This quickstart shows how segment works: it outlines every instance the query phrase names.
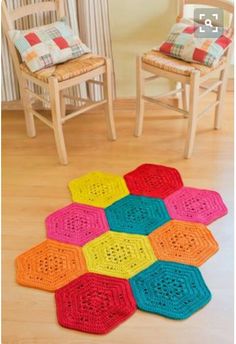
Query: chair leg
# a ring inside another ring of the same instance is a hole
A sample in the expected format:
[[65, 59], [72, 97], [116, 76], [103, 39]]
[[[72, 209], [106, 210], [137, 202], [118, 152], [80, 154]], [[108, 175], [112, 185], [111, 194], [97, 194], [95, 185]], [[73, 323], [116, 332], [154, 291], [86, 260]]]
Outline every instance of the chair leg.
[[137, 57], [136, 72], [136, 121], [134, 135], [138, 137], [141, 136], [143, 129], [144, 108], [144, 101], [142, 97], [144, 93], [143, 91], [144, 89], [144, 81], [142, 71], [142, 60], [140, 56]]
[[60, 104], [61, 114], [61, 118], [64, 118], [66, 115], [66, 105], [63, 91], [61, 91], [60, 94]]
[[92, 100], [92, 95], [89, 82], [86, 82], [86, 91], [87, 97], [91, 102]]
[[[187, 84], [184, 84], [183, 82], [182, 87], [183, 88], [182, 95], [182, 102], [183, 110], [188, 111], [189, 111], [188, 106], [188, 91]], [[184, 118], [188, 118], [188, 117], [187, 113], [185, 116], [184, 114]]]
[[20, 92], [21, 98], [23, 105], [25, 117], [25, 121], [26, 125], [27, 135], [32, 138], [36, 136], [36, 132], [35, 125], [34, 117], [31, 111], [32, 108], [30, 96], [29, 95], [25, 90], [27, 87], [27, 81], [25, 78], [21, 77], [20, 84]]
[[223, 83], [219, 86], [217, 94], [217, 101], [219, 101], [219, 103], [216, 108], [215, 113], [215, 118], [214, 127], [216, 130], [220, 129], [221, 123], [222, 113], [224, 102], [224, 97], [226, 92], [227, 86], [227, 80], [228, 78], [227, 73], [227, 69], [224, 69], [220, 74], [220, 81]]
[[113, 107], [112, 86], [112, 72], [111, 63], [110, 59], [106, 59], [106, 71], [104, 75], [104, 96], [107, 101], [105, 104], [105, 113], [108, 131], [108, 138], [111, 140], [116, 140], [116, 132], [114, 120]]
[[196, 71], [192, 73], [190, 80], [190, 94], [189, 115], [189, 119], [187, 137], [184, 156], [187, 159], [191, 158], [193, 149], [196, 132], [197, 124], [198, 109], [199, 87], [199, 83], [200, 75], [199, 71]]
[[55, 138], [56, 146], [59, 158], [60, 163], [64, 165], [68, 164], [67, 154], [65, 145], [63, 132], [62, 125], [60, 97], [60, 93], [57, 79], [53, 77], [49, 78], [49, 90], [51, 105], [52, 118], [54, 134]]

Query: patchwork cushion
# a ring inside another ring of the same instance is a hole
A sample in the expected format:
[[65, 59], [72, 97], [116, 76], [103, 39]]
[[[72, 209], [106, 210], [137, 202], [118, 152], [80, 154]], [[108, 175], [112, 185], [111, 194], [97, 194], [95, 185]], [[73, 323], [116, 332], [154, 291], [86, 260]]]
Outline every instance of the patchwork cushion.
[[173, 26], [169, 35], [166, 41], [162, 43], [158, 49], [160, 52], [185, 61], [198, 63], [203, 64], [210, 67], [215, 66], [223, 55], [225, 51], [229, 46], [232, 42], [230, 30], [222, 30], [222, 33], [220, 37], [216, 38], [204, 37], [206, 38], [199, 38], [197, 34], [200, 29], [200, 24], [186, 19], [182, 19], [181, 21], [177, 23]]
[[148, 52], [144, 54], [142, 58], [143, 62], [152, 66], [157, 67], [166, 71], [175, 73], [188, 76], [195, 70], [201, 71], [200, 72], [201, 76], [205, 75], [215, 69], [220, 65], [225, 62], [225, 57], [222, 57], [218, 63], [218, 64], [213, 67], [210, 67], [196, 63], [192, 63], [186, 62], [170, 56], [168, 56], [158, 51], [153, 51]]
[[9, 34], [13, 42], [20, 54], [23, 61], [32, 72], [36, 72], [37, 71], [78, 57], [86, 53], [90, 52], [89, 48], [84, 44], [83, 44], [78, 36], [75, 36], [69, 26], [62, 20], [48, 25], [37, 27], [27, 31], [13, 30], [9, 31]]
[[74, 59], [58, 65], [43, 69], [34, 73], [29, 70], [25, 63], [20, 65], [20, 69], [24, 72], [44, 82], [48, 82], [49, 77], [56, 77], [59, 82], [67, 80], [80, 75], [88, 72], [104, 65], [105, 63], [105, 58], [88, 54], [87, 54], [75, 59]]

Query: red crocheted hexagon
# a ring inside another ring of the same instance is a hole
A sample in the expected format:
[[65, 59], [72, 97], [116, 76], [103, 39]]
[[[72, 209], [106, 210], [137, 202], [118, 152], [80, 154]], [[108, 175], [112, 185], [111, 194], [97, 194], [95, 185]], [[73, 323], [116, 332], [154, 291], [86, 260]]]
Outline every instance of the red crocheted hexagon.
[[93, 273], [86, 273], [57, 291], [55, 295], [56, 301], [58, 323], [64, 327], [90, 333], [104, 334], [110, 331], [132, 315], [136, 309], [136, 304], [128, 281], [123, 279], [105, 276]]
[[124, 176], [126, 183], [131, 194], [136, 195], [140, 195], [160, 198], [164, 198], [181, 188], [183, 186], [183, 182], [181, 177], [179, 173], [176, 169], [160, 165], [148, 164], [143, 164], [137, 168], [133, 171], [128, 173]]

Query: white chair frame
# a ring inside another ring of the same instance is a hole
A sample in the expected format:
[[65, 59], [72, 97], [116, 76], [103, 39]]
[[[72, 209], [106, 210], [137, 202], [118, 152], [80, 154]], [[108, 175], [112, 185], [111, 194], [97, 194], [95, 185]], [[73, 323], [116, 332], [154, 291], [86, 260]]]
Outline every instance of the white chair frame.
[[[44, 12], [55, 11], [58, 19], [65, 16], [64, 4], [63, 0], [47, 1], [28, 5], [17, 8], [13, 11], [9, 11], [4, 0], [2, 0], [2, 19], [3, 29], [7, 39], [10, 53], [12, 57], [14, 66], [20, 86], [20, 94], [24, 109], [27, 133], [29, 137], [36, 137], [36, 132], [34, 118], [35, 116], [54, 131], [55, 141], [60, 163], [66, 165], [68, 161], [62, 126], [65, 122], [84, 112], [102, 104], [105, 106], [105, 112], [108, 129], [108, 133], [109, 139], [116, 140], [116, 133], [113, 114], [112, 79], [112, 68], [110, 58], [105, 58], [105, 64], [91, 71], [64, 81], [58, 82], [57, 78], [53, 76], [49, 78], [48, 83], [26, 73], [20, 69], [20, 59], [17, 51], [8, 34], [9, 30], [14, 29], [14, 25], [15, 21], [28, 15]], [[100, 101], [94, 101], [89, 98], [77, 98], [73, 99], [83, 105], [70, 114], [66, 114], [65, 98], [69, 98], [63, 93], [67, 88], [78, 85], [85, 82], [88, 84], [98, 84], [103, 88], [104, 100]], [[49, 120], [44, 116], [33, 108], [31, 101], [32, 97], [36, 98], [44, 103], [48, 103], [51, 109], [52, 120]], [[49, 95], [49, 100], [42, 96], [34, 94], [30, 89], [28, 83], [30, 82], [39, 86]], [[103, 75], [103, 81], [94, 80], [94, 78]]]
[[[160, 68], [148, 64], [142, 61], [142, 56], [137, 56], [137, 66], [136, 70], [137, 76], [137, 99], [136, 122], [134, 135], [138, 137], [142, 134], [143, 129], [144, 107], [145, 102], [151, 102], [182, 113], [189, 121], [188, 126], [187, 137], [185, 147], [184, 157], [188, 159], [192, 156], [193, 149], [197, 125], [198, 120], [202, 118], [207, 112], [213, 108], [215, 108], [215, 119], [214, 128], [220, 130], [225, 91], [226, 92], [228, 76], [228, 69], [230, 62], [232, 50], [232, 44], [225, 53], [226, 60], [219, 67], [203, 76], [200, 75], [200, 71], [194, 70], [190, 76], [181, 75], [173, 72], [166, 71]], [[198, 4], [221, 8], [225, 11], [230, 13], [231, 18], [230, 19], [229, 29], [233, 30], [234, 18], [233, 20], [234, 10], [234, 6], [231, 1], [223, 0], [179, 0], [179, 4], [177, 20], [178, 22], [184, 15], [184, 6]], [[155, 97], [149, 97], [145, 95], [145, 83], [160, 77], [170, 79], [177, 83], [181, 82], [181, 88], [173, 90]], [[199, 113], [198, 110], [198, 105], [200, 100], [210, 92], [216, 92], [216, 101], [208, 105], [204, 110]], [[182, 95], [182, 108], [170, 105], [160, 100], [160, 98], [172, 96], [181, 93]], [[216, 71], [219, 72], [219, 80], [206, 87], [204, 83], [211, 78], [215, 77]], [[189, 105], [187, 99], [187, 85], [189, 85]], [[153, 75], [149, 77], [145, 77], [143, 72], [148, 72]], [[206, 90], [204, 92], [200, 93], [201, 88]]]

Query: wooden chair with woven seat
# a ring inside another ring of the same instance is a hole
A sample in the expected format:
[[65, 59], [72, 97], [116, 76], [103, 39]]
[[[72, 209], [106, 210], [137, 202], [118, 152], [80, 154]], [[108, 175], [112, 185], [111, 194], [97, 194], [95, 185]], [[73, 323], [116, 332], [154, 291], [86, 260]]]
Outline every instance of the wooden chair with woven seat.
[[[141, 136], [143, 128], [144, 106], [144, 102], [151, 102], [178, 111], [188, 118], [189, 121], [184, 156], [186, 158], [190, 158], [192, 154], [197, 124], [198, 120], [204, 116], [210, 109], [215, 108], [215, 130], [220, 128], [224, 98], [227, 86], [228, 68], [230, 61], [232, 49], [232, 44], [226, 51], [223, 57], [216, 66], [212, 68], [199, 64], [186, 62], [166, 55], [154, 50], [143, 55], [137, 57], [137, 106], [135, 132], [135, 136]], [[206, 5], [223, 9], [230, 14], [230, 23], [228, 29], [233, 30], [233, 21], [234, 6], [230, 1], [224, 0], [179, 0], [179, 13], [177, 18], [177, 22], [184, 17], [184, 9], [185, 5]], [[181, 84], [181, 88], [170, 91], [155, 97], [150, 97], [145, 95], [144, 90], [145, 83], [160, 77], [167, 78]], [[216, 100], [199, 113], [198, 110], [199, 101], [210, 92], [216, 92]], [[181, 93], [182, 97], [182, 108], [174, 106], [160, 100], [165, 97], [169, 97]], [[215, 78], [216, 72], [219, 72], [219, 80], [215, 81], [206, 87], [206, 81]], [[144, 72], [148, 72], [153, 75], [145, 77]], [[187, 91], [189, 87], [189, 105], [187, 99]], [[206, 90], [200, 93], [200, 89]]]
[[[35, 116], [48, 126], [53, 129], [60, 163], [66, 165], [68, 161], [62, 126], [65, 122], [86, 111], [104, 103], [108, 130], [108, 135], [111, 140], [116, 140], [116, 134], [113, 116], [112, 81], [112, 71], [111, 62], [109, 58], [88, 54], [61, 64], [36, 72], [31, 72], [26, 65], [22, 63], [17, 51], [9, 36], [9, 30], [13, 30], [15, 21], [29, 15], [46, 12], [56, 12], [56, 17], [59, 19], [65, 16], [64, 5], [63, 0], [47, 1], [28, 5], [16, 8], [15, 10], [9, 11], [4, 0], [2, 2], [2, 17], [3, 29], [7, 39], [10, 53], [12, 57], [20, 88], [21, 99], [23, 104], [28, 137], [34, 137], [36, 133], [34, 119]], [[65, 97], [66, 99], [65, 90], [71, 87], [79, 85], [85, 82], [88, 84], [100, 85], [103, 89], [104, 99], [100, 101], [93, 101], [90, 97], [86, 98], [76, 98], [75, 101], [79, 102], [80, 107], [71, 113], [66, 115]], [[31, 102], [32, 96], [47, 104], [51, 107], [52, 120], [49, 120], [44, 116], [33, 108]], [[34, 93], [29, 87], [30, 82], [40, 87], [49, 97], [42, 96]], [[94, 80], [94, 78], [103, 75], [103, 81]]]

